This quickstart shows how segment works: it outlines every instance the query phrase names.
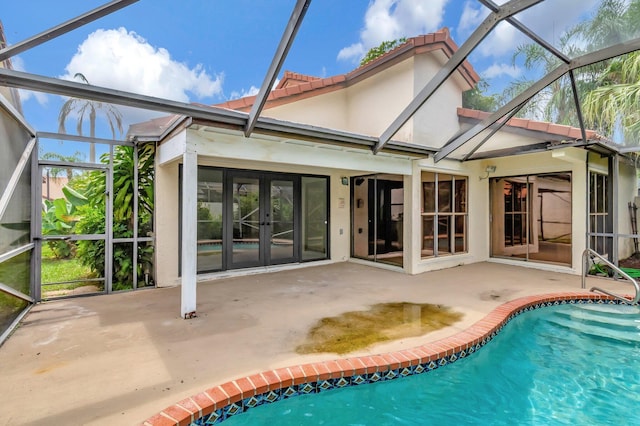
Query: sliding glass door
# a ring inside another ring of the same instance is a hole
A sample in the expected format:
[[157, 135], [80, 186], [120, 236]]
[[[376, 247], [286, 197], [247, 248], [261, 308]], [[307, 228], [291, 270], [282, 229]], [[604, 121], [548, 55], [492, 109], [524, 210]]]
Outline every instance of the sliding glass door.
[[570, 266], [572, 259], [572, 188], [571, 173], [567, 172], [494, 178], [490, 179], [491, 197], [491, 256], [519, 260], [552, 263]]
[[403, 231], [404, 201], [403, 176], [397, 175], [376, 175], [372, 176], [359, 176], [351, 179], [352, 212], [352, 256], [355, 257], [399, 266], [403, 266]]

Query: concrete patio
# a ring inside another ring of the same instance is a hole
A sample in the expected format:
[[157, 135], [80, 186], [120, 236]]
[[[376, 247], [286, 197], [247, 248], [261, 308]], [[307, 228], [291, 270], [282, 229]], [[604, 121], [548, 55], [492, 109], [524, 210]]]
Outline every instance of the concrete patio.
[[[335, 354], [300, 356], [293, 351], [318, 319], [347, 311], [367, 309], [372, 303], [402, 301], [443, 304], [465, 314], [463, 320], [452, 327], [420, 337], [385, 343], [348, 356], [379, 353], [411, 347], [448, 336], [466, 328], [506, 301], [527, 295], [580, 290], [580, 276], [493, 263], [481, 263], [412, 276], [351, 262], [292, 269], [274, 273], [220, 279], [198, 285], [198, 317], [190, 320], [180, 319], [180, 288], [157, 289], [104, 296], [69, 299], [41, 304], [33, 308], [16, 331], [0, 349], [0, 392], [3, 396], [0, 424], [138, 424], [170, 404], [224, 381], [269, 369], [307, 362], [338, 358]], [[631, 292], [630, 285], [598, 281], [598, 285], [627, 294]]]

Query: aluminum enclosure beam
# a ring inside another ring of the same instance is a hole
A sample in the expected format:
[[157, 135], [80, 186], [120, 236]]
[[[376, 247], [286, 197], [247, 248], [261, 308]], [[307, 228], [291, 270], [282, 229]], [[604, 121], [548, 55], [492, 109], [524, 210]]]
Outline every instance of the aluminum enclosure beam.
[[499, 11], [491, 13], [454, 54], [449, 59], [446, 63], [381, 135], [374, 149], [374, 153], [378, 153], [382, 148], [391, 138], [417, 111], [436, 91], [458, 67], [499, 22], [536, 4], [543, 0], [512, 0], [500, 7]]
[[501, 118], [509, 113], [515, 108], [521, 107], [540, 91], [553, 82], [562, 77], [565, 73], [581, 67], [590, 65], [635, 51], [640, 49], [640, 38], [636, 38], [629, 41], [595, 51], [581, 56], [574, 59], [568, 64], [562, 64], [550, 72], [527, 89], [515, 97], [509, 102], [484, 120], [462, 134], [449, 140], [441, 150], [434, 155], [434, 161], [437, 162], [445, 158], [454, 151], [469, 141], [487, 127], [492, 125]]
[[218, 121], [228, 124], [243, 125], [246, 121], [246, 113], [180, 102], [101, 87], [22, 72], [0, 68], [0, 85], [42, 92], [92, 100], [139, 108], [178, 114], [214, 121]]
[[267, 100], [269, 94], [284, 62], [297, 33], [301, 25], [303, 19], [310, 5], [311, 0], [298, 0], [296, 4], [275, 54], [270, 65], [258, 94], [249, 114], [244, 133], [248, 138], [254, 129], [258, 118]]
[[135, 143], [130, 141], [120, 140], [116, 140], [83, 136], [63, 133], [45, 132], [41, 132], [37, 132], [37, 137], [40, 139], [52, 139], [66, 141], [72, 141], [103, 144], [116, 145], [135, 146]]
[[[563, 62], [568, 64], [571, 60], [568, 57], [534, 32], [514, 17], [510, 17], [505, 20], [535, 42], [547, 50]], [[483, 4], [494, 12], [499, 11], [499, 6], [490, 0], [478, 0]]]
[[[185, 103], [90, 85], [0, 68], [0, 85], [92, 100], [139, 108], [176, 114], [245, 129], [248, 113]], [[350, 143], [361, 146], [366, 145], [370, 148], [375, 145], [377, 138], [368, 136], [310, 125], [290, 122], [260, 116], [257, 121], [255, 129], [265, 133], [273, 133], [288, 134], [332, 142]], [[429, 155], [434, 149], [421, 149], [414, 145], [398, 143], [393, 143], [393, 149], [397, 151]]]
[[507, 117], [492, 128], [490, 127], [486, 128], [491, 130], [488, 135], [487, 135], [471, 150], [463, 157], [463, 161], [466, 161], [492, 137], [496, 133], [506, 125], [510, 119], [514, 117], [521, 108], [516, 108], [507, 115]]
[[32, 37], [0, 50], [0, 62], [27, 50], [87, 24], [110, 14], [138, 1], [139, 0], [115, 0], [104, 5], [38, 34]]
[[576, 111], [582, 136], [582, 140], [586, 142], [587, 138], [586, 133], [586, 129], [584, 121], [578, 92], [575, 77], [573, 70], [569, 71], [569, 76], [571, 84], [575, 106], [576, 106]]

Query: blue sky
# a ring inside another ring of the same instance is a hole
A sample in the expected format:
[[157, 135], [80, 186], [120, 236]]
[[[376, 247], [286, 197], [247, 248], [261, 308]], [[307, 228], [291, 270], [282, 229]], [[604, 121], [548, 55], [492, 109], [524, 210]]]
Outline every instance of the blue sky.
[[[70, 79], [78, 72], [84, 73], [90, 84], [186, 102], [213, 104], [257, 92], [295, 4], [295, 0], [141, 0], [128, 7], [14, 57], [14, 68], [35, 74]], [[355, 68], [365, 52], [382, 41], [432, 32], [443, 27], [449, 27], [454, 40], [460, 45], [489, 12], [475, 0], [315, 0], [311, 5], [283, 69], [322, 77], [345, 73]], [[31, 0], [27, 1], [6, 1], [0, 12], [9, 46], [103, 4], [107, 0]], [[522, 66], [510, 64], [513, 48], [528, 39], [505, 23], [498, 26], [469, 58], [477, 72], [497, 87], [523, 75]], [[564, 29], [592, 9], [597, 0], [582, 0], [578, 9], [575, 0], [546, 1], [521, 15], [523, 21], [554, 43]], [[64, 99], [56, 95], [22, 93], [26, 119], [39, 131], [57, 131], [57, 116]], [[126, 124], [150, 118], [148, 112], [126, 110]], [[68, 122], [69, 132], [75, 130], [75, 122]]]

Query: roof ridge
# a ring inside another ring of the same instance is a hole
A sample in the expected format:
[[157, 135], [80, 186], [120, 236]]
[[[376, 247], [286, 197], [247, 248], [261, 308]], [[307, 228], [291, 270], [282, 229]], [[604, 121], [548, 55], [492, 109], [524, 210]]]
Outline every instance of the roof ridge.
[[[397, 57], [401, 57], [405, 52], [416, 51], [420, 53], [425, 53], [430, 51], [441, 50], [449, 57], [459, 48], [450, 36], [449, 28], [444, 27], [438, 31], [408, 38], [406, 42], [400, 45], [369, 62], [347, 73], [321, 78], [289, 71], [285, 71], [279, 83], [268, 95], [267, 101], [272, 101], [321, 89], [331, 90], [331, 86], [337, 86], [332, 89], [337, 90], [339, 85], [371, 72], [377, 69]], [[239, 110], [249, 110], [257, 97], [249, 96], [214, 105], [221, 107]], [[467, 82], [472, 86], [481, 79], [466, 59], [459, 67], [458, 71]], [[291, 80], [298, 81], [298, 84], [290, 84]]]

